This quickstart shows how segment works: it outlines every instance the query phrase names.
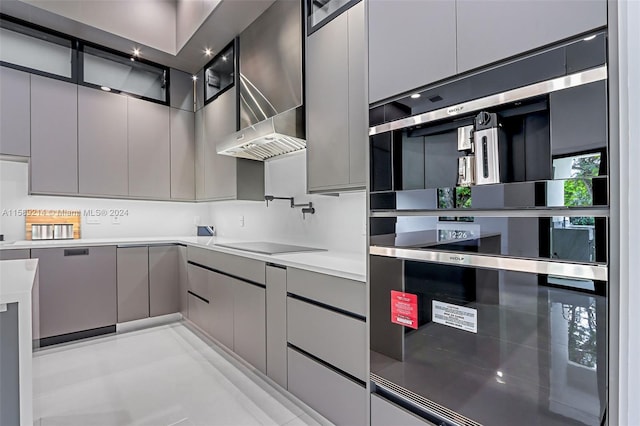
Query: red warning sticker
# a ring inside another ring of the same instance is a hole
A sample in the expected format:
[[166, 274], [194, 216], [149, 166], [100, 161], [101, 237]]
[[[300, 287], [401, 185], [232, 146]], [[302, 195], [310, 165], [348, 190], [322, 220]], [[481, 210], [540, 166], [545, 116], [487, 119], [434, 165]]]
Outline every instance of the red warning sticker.
[[418, 328], [418, 307], [417, 296], [418, 295], [391, 290], [391, 321], [393, 323], [416, 329]]

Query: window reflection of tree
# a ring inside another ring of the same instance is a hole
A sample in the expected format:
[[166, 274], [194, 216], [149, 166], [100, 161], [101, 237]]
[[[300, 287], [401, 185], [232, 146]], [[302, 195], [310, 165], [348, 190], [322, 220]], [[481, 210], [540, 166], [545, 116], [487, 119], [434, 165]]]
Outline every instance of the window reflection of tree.
[[596, 302], [594, 298], [589, 298], [589, 306], [583, 306], [563, 304], [563, 317], [568, 323], [568, 352], [569, 360], [583, 366], [590, 368], [596, 368], [597, 364], [597, 342], [596, 319]]

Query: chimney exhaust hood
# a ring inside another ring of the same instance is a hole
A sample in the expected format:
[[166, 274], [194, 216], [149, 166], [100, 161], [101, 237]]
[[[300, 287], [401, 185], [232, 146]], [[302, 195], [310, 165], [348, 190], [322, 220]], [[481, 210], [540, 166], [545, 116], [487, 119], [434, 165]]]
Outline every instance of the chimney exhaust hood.
[[276, 156], [300, 150], [306, 148], [303, 99], [302, 60], [302, 1], [278, 0], [240, 34], [239, 61], [239, 85], [240, 130], [222, 141], [217, 147], [218, 154], [263, 161]]
[[303, 107], [298, 107], [281, 113], [264, 120], [233, 134], [217, 147], [218, 154], [227, 155], [243, 158], [263, 161], [276, 156], [300, 150], [306, 148], [304, 117]]

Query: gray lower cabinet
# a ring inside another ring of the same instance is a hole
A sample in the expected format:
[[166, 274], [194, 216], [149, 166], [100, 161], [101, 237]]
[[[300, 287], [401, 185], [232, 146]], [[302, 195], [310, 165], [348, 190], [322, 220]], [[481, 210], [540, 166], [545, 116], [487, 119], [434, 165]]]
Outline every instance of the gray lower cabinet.
[[30, 156], [30, 75], [27, 73], [0, 66], [0, 111], [3, 111], [0, 115], [0, 154], [19, 156]]
[[[456, 74], [456, 4], [461, 1], [443, 0], [417, 1], [413, 0], [369, 0], [368, 5], [369, 103], [374, 103], [387, 98], [398, 95]], [[472, 31], [479, 44], [484, 44], [478, 30], [481, 26], [483, 34], [489, 30], [482, 21], [476, 21], [468, 31]], [[514, 25], [520, 25], [522, 16], [516, 18]], [[485, 2], [476, 2], [480, 7], [484, 7]]]
[[35, 75], [31, 75], [31, 151], [30, 170], [31, 178], [30, 183], [31, 193], [78, 194], [78, 124], [77, 120], [78, 96], [78, 85]]
[[[504, 0], [481, 2], [470, 0], [457, 0], [455, 4], [457, 12], [457, 51], [458, 73], [464, 72], [497, 61], [607, 25], [607, 2], [603, 0], [559, 0], [555, 1], [537, 0], [522, 0], [518, 1]], [[427, 38], [406, 38], [415, 41], [414, 45], [424, 48], [427, 43], [420, 42]], [[439, 45], [446, 37], [441, 36], [436, 38]], [[420, 56], [431, 59], [421, 51]]]
[[166, 199], [170, 198], [171, 181], [170, 124], [170, 107], [134, 98], [128, 96], [127, 101], [128, 157], [128, 167], [129, 195], [133, 197], [144, 197]]
[[44, 338], [114, 325], [117, 321], [116, 246], [102, 246], [96, 247], [53, 248], [31, 250], [31, 258], [39, 258], [39, 313], [40, 337]]
[[293, 298], [287, 297], [287, 336], [288, 342], [341, 370], [363, 381], [367, 380], [368, 375], [366, 364], [368, 353], [366, 335], [366, 323], [362, 320]]
[[212, 321], [210, 304], [211, 294], [211, 289], [209, 285], [209, 271], [203, 268], [191, 264], [187, 265], [188, 277], [187, 315], [189, 320], [199, 327], [208, 334], [211, 334], [211, 325]]
[[180, 297], [179, 246], [175, 245], [164, 245], [162, 246], [150, 246], [148, 250], [149, 282], [149, 314], [151, 317], [175, 313], [180, 311]]
[[434, 426], [434, 424], [426, 420], [421, 418], [399, 406], [377, 395], [373, 394], [371, 396], [371, 413], [370, 422], [371, 426], [387, 426], [391, 425], [414, 426]]
[[149, 251], [146, 245], [141, 247], [119, 247], [117, 250], [117, 288], [118, 310], [118, 323], [130, 321], [149, 317]]
[[287, 316], [286, 311], [287, 289], [287, 279], [288, 269], [266, 265], [266, 372], [267, 376], [283, 387], [287, 388]]
[[320, 192], [364, 188], [365, 184], [365, 159], [368, 123], [366, 93], [366, 81], [365, 36], [365, 19], [364, 2], [360, 2], [319, 29], [307, 38], [306, 60], [307, 162], [307, 179], [309, 192]]
[[179, 298], [179, 311], [184, 317], [188, 317], [188, 305], [187, 301], [188, 289], [188, 274], [187, 251], [187, 247], [182, 245], [178, 245], [178, 278], [179, 282], [178, 286]]
[[293, 394], [336, 425], [346, 425], [350, 426], [365, 425], [367, 421], [367, 403], [368, 393], [364, 385], [356, 382], [289, 347], [288, 352], [288, 390]]
[[208, 275], [210, 320], [209, 328], [211, 336], [229, 349], [234, 350], [234, 285], [239, 281], [227, 276], [211, 271], [207, 271]]
[[29, 259], [30, 257], [30, 249], [11, 249], [9, 250], [0, 250], [0, 260], [8, 260]]
[[171, 116], [170, 124], [171, 128], [170, 153], [170, 167], [171, 183], [170, 194], [172, 199], [185, 200], [195, 200], [195, 138], [194, 113], [190, 111], [186, 111], [179, 109], [171, 108], [170, 112]]
[[127, 97], [86, 87], [78, 86], [78, 153], [79, 193], [87, 195], [128, 196], [129, 179], [127, 129]]
[[261, 372], [266, 374], [266, 318], [265, 287], [238, 280], [233, 280], [234, 301], [233, 318], [233, 336], [234, 352], [252, 365]]

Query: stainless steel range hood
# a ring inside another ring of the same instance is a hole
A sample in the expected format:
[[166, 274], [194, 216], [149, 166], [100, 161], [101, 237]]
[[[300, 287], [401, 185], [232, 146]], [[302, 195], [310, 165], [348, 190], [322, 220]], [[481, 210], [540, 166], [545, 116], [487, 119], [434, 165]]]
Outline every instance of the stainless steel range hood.
[[243, 158], [262, 161], [280, 155], [300, 150], [306, 148], [304, 117], [304, 111], [302, 107], [298, 107], [278, 114], [235, 133], [227, 138], [219, 145], [217, 150], [218, 154], [227, 155]]
[[218, 154], [227, 155], [261, 161], [280, 155], [306, 148], [302, 87], [302, 1], [278, 0], [240, 34], [239, 76], [237, 80], [239, 88], [240, 130], [217, 145]]

